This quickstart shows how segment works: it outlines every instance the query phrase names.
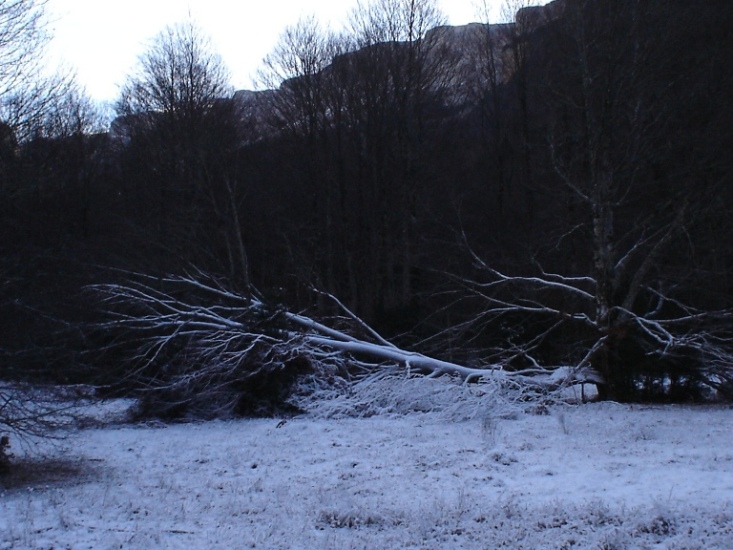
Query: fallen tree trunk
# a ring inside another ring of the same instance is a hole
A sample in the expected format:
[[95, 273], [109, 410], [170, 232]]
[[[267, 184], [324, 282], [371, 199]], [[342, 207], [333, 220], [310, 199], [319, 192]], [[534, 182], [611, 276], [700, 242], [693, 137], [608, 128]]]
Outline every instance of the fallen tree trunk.
[[118, 342], [124, 342], [132, 352], [128, 358], [133, 367], [128, 370], [128, 378], [150, 391], [171, 393], [171, 410], [187, 409], [193, 401], [206, 403], [216, 409], [212, 414], [258, 413], [247, 408], [247, 402], [283, 402], [296, 377], [309, 373], [323, 380], [352, 379], [360, 374], [379, 372], [390, 374], [397, 372], [434, 377], [445, 375], [457, 376], [468, 382], [499, 381], [528, 386], [548, 392], [570, 384], [597, 381], [594, 372], [569, 367], [552, 369], [533, 368], [520, 371], [508, 371], [498, 364], [483, 368], [469, 367], [400, 348], [384, 339], [359, 318], [342, 306], [343, 316], [338, 318], [339, 325], [349, 325], [349, 333], [307, 316], [272, 307], [257, 297], [233, 292], [211, 277], [198, 273], [193, 275], [158, 278], [134, 275], [124, 284], [110, 284], [91, 287], [101, 297], [112, 319], [100, 328], [121, 333]]

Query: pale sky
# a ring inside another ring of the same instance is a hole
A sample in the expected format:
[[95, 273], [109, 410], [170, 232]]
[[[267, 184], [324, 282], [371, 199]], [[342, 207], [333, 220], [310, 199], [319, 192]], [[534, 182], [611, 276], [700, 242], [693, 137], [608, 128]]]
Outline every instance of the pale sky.
[[[264, 57], [272, 50], [285, 27], [296, 23], [301, 16], [313, 14], [323, 23], [337, 29], [344, 21], [357, 0], [124, 0], [47, 0], [52, 21], [51, 30], [54, 36], [50, 52], [55, 62], [59, 60], [77, 73], [80, 82], [94, 99], [100, 101], [113, 101], [118, 93], [119, 86], [135, 66], [139, 56], [145, 52], [148, 41], [168, 25], [186, 20], [189, 14], [210, 37], [232, 74], [232, 83], [236, 89], [253, 88], [252, 80]], [[476, 20], [475, 0], [440, 0], [441, 5], [451, 25], [462, 25]], [[497, 4], [496, 17], [503, 0], [491, 0]]]

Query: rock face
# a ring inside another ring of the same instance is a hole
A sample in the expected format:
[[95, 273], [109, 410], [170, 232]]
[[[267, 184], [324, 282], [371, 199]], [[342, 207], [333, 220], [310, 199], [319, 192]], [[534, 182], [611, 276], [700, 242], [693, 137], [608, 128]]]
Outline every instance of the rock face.
[[532, 31], [561, 16], [566, 6], [566, 0], [555, 0], [543, 6], [531, 6], [520, 9], [516, 15], [516, 24], [525, 29]]
[[238, 111], [242, 124], [259, 124], [264, 122], [264, 117], [269, 104], [271, 104], [273, 97], [278, 93], [277, 90], [265, 90], [261, 91], [239, 90], [233, 95], [233, 100], [239, 107]]
[[[444, 74], [438, 80], [442, 88], [448, 91], [446, 101], [453, 104], [462, 104], [466, 98], [465, 84], [477, 77], [477, 69], [480, 65], [480, 44], [489, 38], [495, 41], [496, 51], [500, 53], [506, 45], [506, 36], [513, 25], [490, 25], [478, 23], [472, 23], [464, 26], [444, 26], [435, 28], [427, 32], [424, 40], [430, 44], [432, 55], [427, 63], [435, 63]], [[282, 83], [278, 89], [261, 91], [239, 90], [234, 94], [233, 99], [239, 106], [242, 113], [242, 119], [255, 123], [263, 121], [270, 106], [280, 98], [282, 94], [293, 88], [298, 79], [295, 78]], [[338, 70], [346, 64], [351, 63], [361, 55], [368, 55], [365, 49], [338, 55], [323, 71], [324, 75], [333, 70]], [[499, 60], [499, 66], [503, 73], [503, 63]], [[379, 44], [370, 48], [389, 46]], [[399, 46], [403, 43], [394, 43], [390, 46]]]
[[435, 39], [441, 48], [447, 51], [450, 63], [446, 65], [446, 77], [449, 83], [448, 88], [454, 104], [459, 104], [465, 101], [467, 92], [466, 87], [467, 82], [481, 82], [486, 76], [486, 60], [490, 44], [495, 56], [495, 68], [501, 81], [505, 80], [509, 76], [506, 49], [515, 24], [493, 24], [471, 23], [463, 26], [447, 26], [435, 28], [428, 32], [427, 38]]
[[[517, 13], [516, 22], [499, 24], [472, 23], [460, 26], [443, 26], [432, 29], [427, 32], [424, 40], [431, 44], [431, 49], [440, 57], [445, 73], [440, 83], [448, 90], [448, 102], [459, 106], [466, 98], [466, 82], [480, 82], [489, 45], [493, 50], [496, 62], [495, 68], [500, 82], [506, 82], [512, 75], [509, 47], [516, 36], [530, 34], [550, 21], [560, 16], [565, 6], [565, 0], [556, 0], [545, 5], [523, 8]], [[282, 87], [277, 90], [256, 91], [244, 90], [236, 91], [234, 99], [240, 106], [246, 119], [257, 121], [263, 120], [263, 111], [281, 91]], [[343, 58], [360, 55], [359, 51], [340, 55], [332, 64], [343, 62]], [[332, 70], [330, 65], [324, 71]]]

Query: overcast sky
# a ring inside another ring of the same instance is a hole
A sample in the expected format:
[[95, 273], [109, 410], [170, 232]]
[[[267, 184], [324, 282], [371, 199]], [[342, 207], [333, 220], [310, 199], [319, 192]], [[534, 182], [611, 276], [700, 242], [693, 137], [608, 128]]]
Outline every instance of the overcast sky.
[[[209, 34], [232, 74], [232, 83], [237, 89], [252, 88], [252, 79], [263, 58], [273, 47], [284, 27], [295, 23], [303, 15], [315, 14], [320, 21], [337, 29], [357, 0], [126, 0], [122, 2], [106, 0], [48, 0], [54, 37], [51, 53], [55, 61], [62, 60], [77, 73], [80, 81], [95, 100], [112, 101], [117, 95], [118, 87], [136, 63], [138, 56], [145, 51], [147, 42], [167, 25], [183, 21], [190, 15]], [[476, 20], [475, 0], [440, 0], [451, 25], [461, 25]], [[503, 0], [492, 0], [499, 6]]]

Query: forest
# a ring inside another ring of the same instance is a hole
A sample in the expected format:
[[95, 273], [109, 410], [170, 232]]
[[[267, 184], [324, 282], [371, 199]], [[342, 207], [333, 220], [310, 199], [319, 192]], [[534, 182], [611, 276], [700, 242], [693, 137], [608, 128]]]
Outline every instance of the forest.
[[632, 402], [684, 402], [733, 398], [733, 218], [733, 108], [730, 97], [733, 86], [733, 3], [727, 0], [556, 0], [540, 8], [513, 1], [514, 22], [449, 27], [435, 0], [375, 0], [358, 2], [344, 30], [332, 32], [311, 16], [286, 29], [262, 65], [259, 91], [232, 90], [226, 68], [194, 20], [172, 25], [157, 36], [122, 86], [109, 121], [68, 74], [45, 76], [35, 64], [35, 51], [45, 43], [43, 1], [1, 0], [0, 5], [0, 380], [100, 385], [117, 395], [144, 391], [150, 415], [269, 414], [284, 407], [294, 388], [334, 386], [378, 372], [457, 376], [471, 383], [494, 377], [528, 387], [535, 396], [575, 382], [594, 384], [599, 399]]

